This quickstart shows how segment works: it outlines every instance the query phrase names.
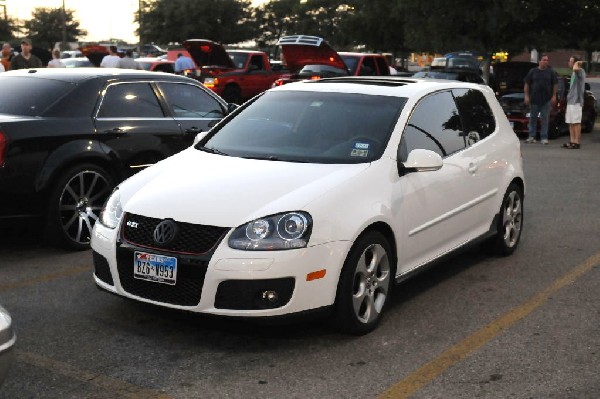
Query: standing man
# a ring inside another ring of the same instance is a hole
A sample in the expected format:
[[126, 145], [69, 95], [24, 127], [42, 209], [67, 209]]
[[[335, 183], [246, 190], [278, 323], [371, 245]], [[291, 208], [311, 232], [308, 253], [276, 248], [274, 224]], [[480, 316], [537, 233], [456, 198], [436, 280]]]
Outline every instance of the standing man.
[[185, 71], [191, 69], [195, 69], [195, 65], [192, 59], [188, 57], [183, 55], [182, 53], [178, 53], [177, 55], [177, 59], [174, 66], [175, 73], [180, 74], [184, 74]]
[[112, 45], [110, 46], [109, 47], [109, 54], [103, 57], [102, 61], [101, 62], [100, 67], [111, 68], [119, 68], [120, 58], [117, 51], [117, 47], [113, 45]]
[[10, 66], [10, 70], [26, 69], [33, 68], [43, 68], [42, 61], [38, 57], [31, 53], [32, 48], [32, 44], [31, 40], [27, 38], [23, 38], [21, 41], [21, 53], [13, 57]]
[[582, 66], [582, 62], [576, 55], [569, 58], [569, 67], [572, 68], [572, 73], [569, 91], [567, 97], [567, 105], [565, 117], [566, 124], [569, 124], [570, 142], [567, 144], [563, 144], [562, 148], [573, 149], [579, 149], [580, 147], [582, 111], [584, 101], [585, 85], [585, 80], [586, 74]]
[[133, 50], [129, 49], [127, 49], [125, 53], [125, 56], [119, 60], [119, 62], [118, 67], [124, 69], [140, 69], [138, 64], [133, 58]]
[[558, 79], [556, 74], [552, 68], [548, 65], [549, 60], [548, 55], [542, 54], [538, 67], [532, 68], [525, 77], [524, 94], [525, 105], [530, 105], [529, 130], [529, 137], [524, 141], [527, 143], [536, 143], [537, 119], [540, 115], [541, 125], [540, 137], [542, 144], [548, 144], [548, 132], [549, 116], [551, 107], [556, 104], [557, 100]]

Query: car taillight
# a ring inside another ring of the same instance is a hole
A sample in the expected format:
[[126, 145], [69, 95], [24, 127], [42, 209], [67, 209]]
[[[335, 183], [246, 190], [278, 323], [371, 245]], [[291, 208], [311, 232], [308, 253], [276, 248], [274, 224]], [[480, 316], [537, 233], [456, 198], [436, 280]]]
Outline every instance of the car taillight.
[[273, 87], [281, 86], [285, 84], [284, 80], [280, 79], [278, 79], [273, 83]]
[[320, 80], [321, 78], [321, 77], [317, 75], [314, 75], [310, 77], [310, 80]]
[[3, 132], [0, 131], [0, 167], [4, 166], [5, 158], [5, 154], [8, 144], [8, 140]]

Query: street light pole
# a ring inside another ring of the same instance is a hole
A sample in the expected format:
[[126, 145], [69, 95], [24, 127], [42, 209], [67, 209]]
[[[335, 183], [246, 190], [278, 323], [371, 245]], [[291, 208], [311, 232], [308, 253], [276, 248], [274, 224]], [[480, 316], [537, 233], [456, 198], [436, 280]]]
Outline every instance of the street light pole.
[[62, 0], [62, 36], [61, 51], [63, 51], [67, 49], [66, 35], [66, 15], [65, 4], [65, 0]]

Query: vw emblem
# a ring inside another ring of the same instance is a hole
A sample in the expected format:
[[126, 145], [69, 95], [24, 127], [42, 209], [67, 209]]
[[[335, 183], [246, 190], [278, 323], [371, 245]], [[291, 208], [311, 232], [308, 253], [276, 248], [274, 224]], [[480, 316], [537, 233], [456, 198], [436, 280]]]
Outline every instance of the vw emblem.
[[158, 244], [165, 245], [173, 241], [176, 236], [178, 231], [178, 227], [176, 223], [172, 220], [164, 220], [156, 226], [153, 235], [154, 241]]

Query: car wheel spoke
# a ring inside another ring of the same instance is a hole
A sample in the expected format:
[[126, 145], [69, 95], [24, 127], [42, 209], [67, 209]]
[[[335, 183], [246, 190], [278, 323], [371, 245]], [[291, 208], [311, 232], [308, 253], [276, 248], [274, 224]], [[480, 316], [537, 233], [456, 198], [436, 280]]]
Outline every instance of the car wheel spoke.
[[504, 238], [505, 243], [508, 247], [512, 247], [516, 243], [520, 233], [521, 227], [522, 208], [520, 198], [517, 193], [513, 191], [508, 196], [503, 214]]
[[390, 280], [390, 270], [389, 261], [385, 250], [380, 244], [374, 244], [366, 247], [359, 259], [355, 269], [353, 299], [352, 297], [354, 311], [359, 321], [363, 323], [370, 323], [378, 318], [383, 308], [388, 292]]

